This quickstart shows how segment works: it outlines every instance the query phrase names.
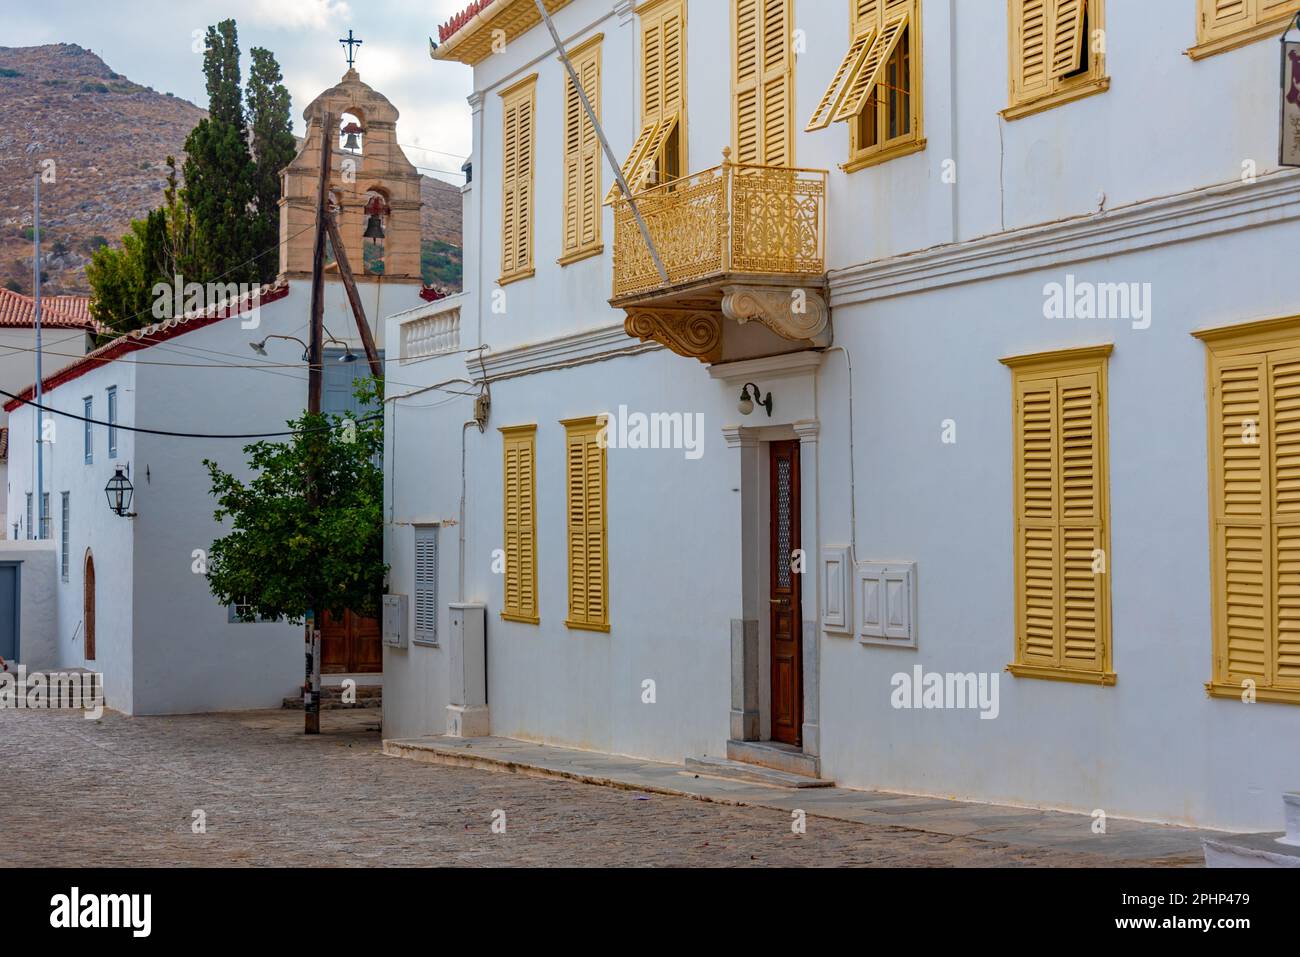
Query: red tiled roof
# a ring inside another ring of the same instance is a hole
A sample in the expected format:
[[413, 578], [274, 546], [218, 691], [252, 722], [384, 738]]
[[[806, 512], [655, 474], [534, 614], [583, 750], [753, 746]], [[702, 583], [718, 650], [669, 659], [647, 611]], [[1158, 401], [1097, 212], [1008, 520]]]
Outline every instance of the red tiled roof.
[[[42, 325], [50, 327], [98, 329], [97, 323], [90, 317], [88, 309], [89, 300], [85, 297], [68, 296], [42, 297], [42, 307], [41, 311]], [[35, 323], [35, 304], [32, 298], [5, 288], [0, 288], [0, 327], [33, 327]]]
[[[137, 351], [207, 326], [226, 318], [244, 314], [250, 306], [244, 299], [223, 302], [201, 311], [190, 313], [126, 333], [98, 348], [43, 380], [42, 393], [47, 393], [60, 385], [78, 378], [92, 370], [132, 352]], [[288, 296], [290, 286], [287, 282], [263, 285], [259, 291], [259, 305], [263, 306]], [[23, 404], [21, 400], [33, 398], [35, 390], [33, 384], [17, 394], [19, 398], [6, 400], [4, 410], [11, 413]]]
[[450, 18], [448, 22], [438, 27], [440, 42], [445, 43], [474, 17], [490, 4], [493, 0], [473, 0], [464, 10]]

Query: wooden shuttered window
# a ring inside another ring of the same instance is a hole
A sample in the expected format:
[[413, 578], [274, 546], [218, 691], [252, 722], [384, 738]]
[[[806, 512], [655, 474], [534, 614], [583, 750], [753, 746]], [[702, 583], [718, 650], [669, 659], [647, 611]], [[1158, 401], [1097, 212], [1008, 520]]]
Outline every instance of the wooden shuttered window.
[[1102, 684], [1114, 684], [1110, 643], [1106, 369], [1109, 346], [1004, 361], [1013, 369], [1016, 609], [1016, 650], [1010, 670], [1018, 677], [1051, 678]]
[[1261, 324], [1209, 334], [1208, 418], [1209, 422], [1213, 644], [1213, 673], [1206, 689], [1213, 695], [1239, 698], [1248, 691], [1260, 700], [1300, 703], [1300, 320], [1295, 320], [1282, 338], [1259, 339], [1255, 331]]
[[[638, 10], [641, 30], [641, 127], [622, 169], [622, 175], [634, 195], [654, 186], [675, 180], [684, 174], [686, 167], [686, 81], [685, 68], [686, 18], [684, 0], [659, 0]], [[618, 198], [620, 191], [616, 182], [605, 199], [609, 203]]]
[[438, 583], [439, 579], [439, 526], [427, 526], [415, 528], [414, 562], [414, 639], [417, 643], [437, 645], [439, 641], [438, 627], [439, 611]]
[[1197, 45], [1186, 52], [1195, 60], [1263, 39], [1274, 39], [1284, 31], [1288, 20], [1300, 11], [1300, 0], [1197, 0]]
[[533, 275], [533, 229], [535, 173], [535, 111], [536, 75], [503, 92], [503, 164], [502, 231], [501, 284]]
[[602, 426], [599, 419], [594, 418], [566, 422], [566, 474], [567, 544], [569, 556], [569, 608], [566, 623], [570, 628], [604, 632], [609, 632], [606, 521], [606, 451], [600, 439]]
[[1096, 40], [1104, 35], [1104, 0], [1009, 0], [1010, 105], [1002, 114], [1009, 119], [1015, 119], [1109, 88], [1104, 68], [1104, 45]]
[[844, 168], [851, 171], [923, 148], [921, 97], [922, 73], [920, 31], [921, 0], [851, 0], [851, 42], [807, 126], [809, 132], [827, 128], [833, 122], [848, 122], [851, 133], [850, 161]]
[[536, 425], [501, 429], [503, 444], [503, 483], [505, 568], [502, 619], [532, 624], [540, 623], [537, 586], [535, 446]]
[[732, 0], [734, 47], [733, 105], [735, 162], [743, 164], [782, 166], [794, 166], [793, 131], [793, 0]]
[[[570, 77], [565, 83], [564, 120], [564, 173], [563, 196], [564, 226], [561, 263], [568, 263], [599, 251], [601, 246], [601, 149], [594, 126], [583, 107], [578, 90]], [[601, 59], [601, 36], [597, 36], [569, 54], [573, 67], [580, 80], [582, 90], [595, 113], [600, 116]]]

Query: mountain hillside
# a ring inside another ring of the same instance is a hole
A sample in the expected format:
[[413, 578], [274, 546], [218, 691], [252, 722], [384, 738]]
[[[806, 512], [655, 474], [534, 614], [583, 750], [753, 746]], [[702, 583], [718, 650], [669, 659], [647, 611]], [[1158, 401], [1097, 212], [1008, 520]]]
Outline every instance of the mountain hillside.
[[[55, 160], [55, 182], [42, 182], [42, 244], [46, 294], [87, 294], [84, 266], [97, 246], [119, 240], [133, 218], [140, 218], [162, 202], [168, 154], [181, 163], [184, 140], [205, 111], [186, 100], [140, 85], [117, 73], [92, 52], [72, 43], [0, 49], [0, 101], [5, 107], [0, 128], [0, 285], [30, 295], [32, 283], [32, 175], [46, 158]], [[436, 249], [430, 269], [439, 285], [459, 286], [461, 198], [458, 188], [425, 176], [422, 187], [425, 247]]]

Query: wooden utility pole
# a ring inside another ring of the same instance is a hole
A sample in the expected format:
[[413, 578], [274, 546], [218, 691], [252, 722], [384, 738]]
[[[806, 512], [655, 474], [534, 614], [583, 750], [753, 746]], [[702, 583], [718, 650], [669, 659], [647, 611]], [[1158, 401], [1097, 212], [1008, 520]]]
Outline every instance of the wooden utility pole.
[[325, 214], [328, 234], [339, 270], [365, 351], [372, 375], [377, 380], [382, 379], [383, 372], [373, 335], [368, 324], [343, 241], [333, 213], [327, 210]]
[[[328, 112], [323, 116], [321, 134], [321, 160], [319, 180], [315, 242], [313, 259], [310, 332], [308, 350], [309, 373], [308, 386], [308, 413], [320, 414], [323, 383], [323, 332], [325, 247], [330, 216], [328, 206], [332, 156], [334, 145], [335, 117]], [[323, 608], [315, 607], [306, 612], [305, 635], [305, 682], [303, 690], [305, 734], [320, 734], [321, 648], [321, 626], [323, 622]], [[308, 438], [310, 447], [307, 481], [307, 500], [313, 508], [320, 504], [316, 472], [321, 432], [311, 431]], [[339, 246], [335, 243], [335, 253], [337, 257]]]

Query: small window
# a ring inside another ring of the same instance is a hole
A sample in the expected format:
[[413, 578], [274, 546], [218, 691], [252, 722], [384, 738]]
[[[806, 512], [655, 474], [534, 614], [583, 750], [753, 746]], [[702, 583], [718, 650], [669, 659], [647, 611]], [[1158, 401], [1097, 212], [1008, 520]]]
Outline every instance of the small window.
[[414, 639], [416, 643], [436, 646], [439, 642], [438, 630], [439, 608], [438, 584], [439, 576], [439, 526], [417, 527], [415, 531], [414, 578]]
[[60, 555], [60, 568], [61, 580], [65, 582], [69, 581], [70, 553], [70, 493], [64, 490], [61, 494], [61, 532]]
[[33, 508], [33, 493], [29, 492], [26, 495], [26, 516], [25, 535], [28, 540], [33, 538], [34, 529]]
[[42, 493], [41, 498], [41, 514], [39, 518], [39, 538], [42, 540], [47, 540], [51, 538], [51, 529], [50, 498], [49, 493]]
[[1018, 119], [1109, 88], [1109, 80], [1104, 71], [1104, 0], [1009, 0], [1010, 46], [1010, 106], [1001, 113], [1008, 120]]
[[117, 442], [117, 390], [115, 386], [107, 388], [107, 419], [109, 423], [108, 430], [108, 455], [110, 459], [116, 458], [118, 453]]
[[84, 419], [84, 463], [93, 464], [93, 427], [92, 423], [93, 415], [93, 397], [87, 396], [83, 400]]

